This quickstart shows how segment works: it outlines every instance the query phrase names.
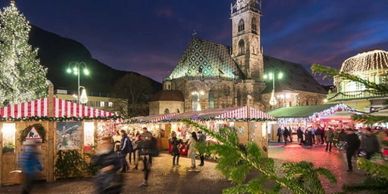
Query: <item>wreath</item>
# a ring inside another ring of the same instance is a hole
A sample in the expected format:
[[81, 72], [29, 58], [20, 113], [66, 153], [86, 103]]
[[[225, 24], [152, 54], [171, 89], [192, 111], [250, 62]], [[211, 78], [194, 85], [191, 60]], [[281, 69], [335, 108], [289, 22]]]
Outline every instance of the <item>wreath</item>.
[[45, 143], [46, 139], [46, 131], [42, 124], [35, 124], [28, 126], [28, 127], [21, 131], [20, 138], [20, 142], [23, 143], [26, 139], [26, 138], [29, 134], [29, 133], [32, 129], [33, 128], [35, 129], [41, 138], [42, 139], [42, 143]]

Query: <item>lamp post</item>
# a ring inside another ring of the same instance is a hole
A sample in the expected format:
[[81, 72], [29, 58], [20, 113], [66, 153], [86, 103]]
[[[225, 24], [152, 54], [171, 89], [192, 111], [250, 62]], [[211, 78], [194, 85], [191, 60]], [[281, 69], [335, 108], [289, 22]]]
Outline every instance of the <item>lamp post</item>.
[[269, 73], [264, 75], [264, 80], [272, 80], [273, 83], [273, 87], [270, 100], [269, 103], [272, 107], [273, 106], [277, 105], [278, 102], [275, 95], [275, 82], [276, 80], [280, 80], [283, 79], [284, 75], [282, 72], [278, 72], [277, 74], [273, 72], [271, 72]]
[[76, 62], [74, 67], [68, 67], [66, 71], [69, 75], [70, 74], [77, 76], [77, 100], [80, 105], [81, 103], [80, 97], [81, 95], [81, 88], [84, 88], [85, 94], [86, 96], [86, 92], [85, 87], [81, 86], [80, 85], [81, 74], [81, 70], [80, 66], [82, 65], [83, 67], [82, 72], [85, 76], [89, 76], [90, 74], [90, 72], [86, 67], [85, 63], [81, 62]]

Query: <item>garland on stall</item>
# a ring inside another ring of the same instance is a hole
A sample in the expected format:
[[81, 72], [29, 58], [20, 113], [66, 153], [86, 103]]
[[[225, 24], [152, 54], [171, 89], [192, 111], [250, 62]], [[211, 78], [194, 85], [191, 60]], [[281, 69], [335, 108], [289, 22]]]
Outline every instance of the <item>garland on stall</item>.
[[6, 117], [0, 117], [0, 121], [74, 121], [93, 120], [116, 120], [123, 119], [123, 117], [118, 116], [100, 117], [59, 117], [40, 117], [34, 116], [36, 117], [24, 117], [20, 118]]
[[[222, 119], [206, 118], [202, 118], [200, 119], [190, 119], [188, 120], [197, 121], [221, 121], [240, 122], [256, 122], [271, 121], [275, 121], [278, 119], [261, 119], [257, 118], [241, 119]], [[144, 124], [153, 123], [174, 122], [182, 122], [189, 119], [171, 119], [167, 120], [162, 120], [157, 122], [149, 121], [133, 120], [129, 120], [123, 123], [124, 124], [140, 123]]]
[[27, 135], [28, 135], [32, 128], [36, 128], [35, 129], [38, 133], [39, 135], [42, 139], [42, 143], [45, 143], [46, 139], [46, 131], [42, 124], [35, 124], [28, 126], [28, 127], [21, 131], [20, 137], [19, 139], [22, 144], [26, 139]]

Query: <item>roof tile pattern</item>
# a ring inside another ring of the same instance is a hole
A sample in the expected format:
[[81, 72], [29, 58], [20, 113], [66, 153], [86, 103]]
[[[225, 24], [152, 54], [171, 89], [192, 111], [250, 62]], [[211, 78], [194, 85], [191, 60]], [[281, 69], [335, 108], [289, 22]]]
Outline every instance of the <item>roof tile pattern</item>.
[[229, 50], [226, 46], [208, 41], [202, 40], [198, 38], [193, 38], [193, 39], [175, 68], [167, 79], [176, 79], [184, 77], [204, 77], [206, 78], [217, 77], [233, 79], [240, 79], [243, 77], [241, 71], [236, 63], [232, 58], [230, 54]]

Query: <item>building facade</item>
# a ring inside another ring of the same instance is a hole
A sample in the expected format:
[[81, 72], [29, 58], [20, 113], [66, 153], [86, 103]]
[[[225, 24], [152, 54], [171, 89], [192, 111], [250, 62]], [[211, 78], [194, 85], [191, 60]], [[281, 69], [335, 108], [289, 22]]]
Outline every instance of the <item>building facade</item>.
[[[326, 92], [301, 65], [296, 64], [270, 57], [264, 56], [261, 44], [260, 24], [261, 14], [261, 1], [257, 0], [234, 0], [230, 11], [232, 24], [232, 47], [230, 48], [224, 45], [194, 37], [186, 49], [175, 68], [167, 78], [163, 81], [163, 91], [180, 91], [184, 98], [184, 112], [193, 111], [199, 111], [207, 109], [214, 109], [249, 105], [264, 110], [275, 108], [282, 106], [305, 104], [306, 98], [309, 104], [322, 104]], [[267, 84], [263, 78], [265, 71], [271, 71], [278, 70], [298, 74], [296, 79], [299, 83], [293, 83], [292, 75], [284, 75], [288, 80], [284, 80], [277, 83], [283, 90], [276, 90], [276, 95], [280, 97], [283, 95], [293, 97], [289, 99], [284, 98], [283, 102], [275, 106], [268, 106], [269, 101], [267, 91], [272, 91], [272, 84]], [[165, 112], [162, 110], [152, 110], [158, 108], [155, 106], [150, 106], [150, 112], [155, 113]], [[291, 99], [292, 103], [285, 102]], [[302, 87], [297, 84], [306, 85]], [[157, 102], [152, 101], [153, 105]]]
[[[371, 89], [365, 88], [365, 86], [360, 83], [348, 80], [341, 79], [337, 77], [334, 80], [335, 90], [330, 92], [328, 96], [328, 101], [335, 102], [344, 103], [359, 111], [368, 112], [386, 107], [388, 98], [388, 94], [386, 93], [377, 92]], [[343, 63], [340, 71], [346, 73], [353, 75], [377, 84], [388, 84], [388, 52], [381, 50], [374, 50], [367, 52], [361, 53], [346, 60]]]

